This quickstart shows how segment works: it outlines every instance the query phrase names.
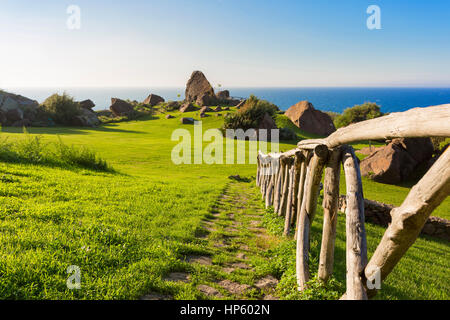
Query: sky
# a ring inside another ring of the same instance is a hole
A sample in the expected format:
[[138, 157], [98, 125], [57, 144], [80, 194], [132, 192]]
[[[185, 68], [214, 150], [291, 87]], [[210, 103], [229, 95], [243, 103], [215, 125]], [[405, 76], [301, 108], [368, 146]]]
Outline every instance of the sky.
[[[1, 0], [0, 16], [0, 88], [15, 87], [183, 87], [193, 70], [202, 70], [214, 86], [218, 84], [229, 87], [244, 87], [377, 86], [450, 87], [450, 0], [419, 1], [413, 0], [370, 0], [311, 1], [295, 0], [286, 1], [220, 0], [130, 0], [126, 1], [108, 0], [38, 0]], [[369, 30], [367, 24], [369, 5], [378, 5], [381, 13], [381, 29]], [[71, 30], [67, 26], [69, 15], [66, 10], [71, 4], [80, 7], [80, 29]]]

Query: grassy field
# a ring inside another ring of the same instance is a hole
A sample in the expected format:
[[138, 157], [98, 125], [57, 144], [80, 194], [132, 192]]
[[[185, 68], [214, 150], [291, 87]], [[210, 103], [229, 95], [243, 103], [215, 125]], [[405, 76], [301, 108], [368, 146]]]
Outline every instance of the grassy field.
[[[169, 139], [174, 129], [181, 127], [178, 114], [175, 119], [166, 120], [162, 115], [146, 120], [105, 125], [99, 128], [32, 128], [29, 135], [40, 135], [44, 144], [60, 139], [68, 145], [86, 146], [99, 154], [116, 171], [112, 172], [97, 171], [74, 166], [38, 165], [0, 162], [0, 299], [136, 299], [152, 291], [167, 293], [176, 298], [202, 298], [201, 293], [192, 286], [169, 286], [162, 280], [167, 273], [186, 269], [183, 257], [208, 251], [207, 243], [197, 237], [202, 228], [202, 221], [209, 216], [223, 190], [229, 182], [228, 176], [237, 174], [247, 177], [254, 176], [256, 165], [174, 165], [170, 157], [172, 148], [178, 143]], [[429, 238], [418, 240], [386, 284], [388, 290], [380, 297], [394, 299], [408, 299], [449, 298], [449, 244]], [[364, 179], [365, 197], [399, 205], [409, 189], [405, 187], [381, 185]], [[279, 269], [287, 272], [280, 285], [280, 297], [293, 297], [290, 250], [293, 245], [285, 241], [273, 250], [284, 250], [283, 256], [290, 260]], [[67, 267], [75, 264], [81, 268], [82, 290], [70, 290], [66, 288]], [[343, 251], [343, 227], [341, 218], [337, 255], [339, 262], [336, 273], [337, 289], [345, 271]], [[10, 142], [26, 138], [21, 128], [3, 128], [1, 136]], [[382, 227], [367, 226], [370, 252], [382, 235]], [[220, 127], [222, 118], [213, 116], [203, 119], [203, 129]], [[447, 217], [450, 211], [450, 202], [448, 198], [436, 211], [436, 215]], [[276, 259], [258, 261], [262, 268]], [[294, 144], [282, 144], [280, 148], [287, 151]], [[192, 132], [193, 126], [182, 126]], [[185, 116], [199, 117], [194, 113]]]

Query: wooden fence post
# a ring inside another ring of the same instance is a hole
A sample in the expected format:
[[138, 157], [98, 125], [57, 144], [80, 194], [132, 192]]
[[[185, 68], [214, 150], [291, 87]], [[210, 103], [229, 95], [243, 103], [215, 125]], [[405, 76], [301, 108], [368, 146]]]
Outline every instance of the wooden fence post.
[[297, 240], [296, 265], [298, 289], [300, 290], [304, 290], [310, 277], [309, 270], [309, 258], [310, 234], [311, 224], [315, 215], [319, 190], [323, 169], [328, 158], [328, 149], [324, 146], [320, 146], [314, 150], [314, 155], [309, 164], [306, 177], [304, 193], [302, 204], [300, 212], [299, 225], [297, 235]]
[[343, 161], [346, 183], [347, 202], [346, 215], [346, 263], [347, 267], [346, 286], [346, 300], [366, 300], [367, 296], [362, 275], [367, 262], [367, 247], [364, 220], [364, 201], [361, 177], [358, 161], [352, 147], [348, 146], [344, 148]]
[[323, 222], [323, 229], [321, 247], [318, 274], [319, 279], [325, 282], [329, 279], [333, 272], [335, 242], [339, 200], [340, 170], [340, 165], [342, 158], [342, 153], [341, 148], [337, 148], [331, 151], [330, 159], [325, 169], [324, 180], [324, 188], [323, 211], [324, 215]]

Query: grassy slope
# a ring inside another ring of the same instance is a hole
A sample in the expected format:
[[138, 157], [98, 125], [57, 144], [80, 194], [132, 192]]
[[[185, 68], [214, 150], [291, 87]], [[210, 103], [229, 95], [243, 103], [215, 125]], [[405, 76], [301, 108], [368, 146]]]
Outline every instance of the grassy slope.
[[[137, 298], [152, 290], [164, 290], [162, 275], [183, 268], [180, 259], [185, 253], [203, 250], [195, 236], [200, 228], [200, 221], [207, 215], [232, 174], [254, 175], [255, 165], [173, 165], [170, 159], [171, 150], [177, 142], [170, 141], [171, 132], [179, 126], [179, 118], [167, 120], [161, 116], [153, 120], [106, 125], [96, 129], [56, 128], [33, 128], [30, 133], [43, 135], [44, 140], [51, 140], [60, 135], [66, 144], [85, 145], [95, 150], [117, 170], [119, 174], [100, 173], [84, 170], [68, 170], [38, 166], [0, 163], [0, 275], [0, 298], [52, 299], [57, 298], [99, 298], [104, 299]], [[418, 269], [409, 270], [402, 268], [404, 274], [421, 278], [423, 269], [432, 270], [431, 262], [442, 259], [442, 247], [448, 251], [448, 244], [437, 244], [433, 241], [424, 243], [426, 258]], [[406, 195], [407, 191], [397, 187], [377, 187], [371, 182], [365, 181], [366, 197], [397, 204], [402, 200], [396, 197]], [[68, 276], [66, 270], [69, 265], [81, 266], [83, 290], [67, 290], [65, 283]], [[428, 289], [421, 288], [416, 295], [409, 295], [405, 287], [393, 285], [400, 292], [393, 297], [428, 298]], [[5, 128], [1, 134], [11, 140], [22, 138], [21, 129]], [[222, 119], [215, 117], [204, 118], [204, 129], [219, 127]], [[281, 150], [289, 150], [293, 145], [280, 145]], [[368, 227], [370, 237], [379, 235]], [[448, 199], [443, 206], [448, 213], [449, 204]], [[182, 126], [191, 130], [193, 126]]]

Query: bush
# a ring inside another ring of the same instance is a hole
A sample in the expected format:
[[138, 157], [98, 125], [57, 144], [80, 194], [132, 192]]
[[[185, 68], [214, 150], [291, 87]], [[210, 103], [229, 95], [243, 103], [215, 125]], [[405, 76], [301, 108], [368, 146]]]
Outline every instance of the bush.
[[46, 99], [42, 105], [42, 107], [53, 119], [56, 123], [64, 125], [71, 125], [74, 117], [75, 117], [81, 114], [81, 108], [78, 102], [75, 102], [73, 98], [65, 93], [62, 95], [55, 94]]
[[350, 124], [358, 122], [383, 116], [383, 114], [380, 110], [380, 108], [377, 104], [368, 102], [361, 105], [357, 105], [351, 108], [345, 109], [342, 115], [339, 115], [334, 118], [334, 123], [337, 128], [344, 127]]
[[115, 171], [108, 166], [106, 161], [96, 155], [96, 153], [88, 149], [65, 145], [60, 138], [58, 142], [43, 144], [40, 136], [30, 136], [25, 132], [26, 138], [14, 142], [10, 142], [6, 139], [0, 140], [0, 161], [14, 163], [45, 164], [43, 165], [58, 166], [68, 168], [73, 167], [77, 167], [99, 171]]
[[274, 119], [279, 109], [277, 106], [265, 100], [259, 100], [255, 95], [251, 95], [242, 108], [235, 113], [225, 119], [224, 122], [223, 129], [241, 129], [245, 130], [253, 128], [257, 128], [260, 122], [266, 113], [270, 115]]

